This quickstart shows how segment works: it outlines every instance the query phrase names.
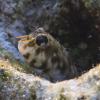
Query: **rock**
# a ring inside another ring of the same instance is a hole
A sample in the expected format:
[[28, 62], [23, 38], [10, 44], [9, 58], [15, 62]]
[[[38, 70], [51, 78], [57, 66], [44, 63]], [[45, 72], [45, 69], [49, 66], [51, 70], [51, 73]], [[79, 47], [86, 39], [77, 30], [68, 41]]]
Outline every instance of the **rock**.
[[18, 59], [22, 61], [23, 61], [23, 57], [21, 57], [21, 56], [18, 52], [18, 51], [14, 45], [13, 46], [13, 42], [12, 44], [10, 40], [9, 42], [10, 39], [7, 34], [2, 27], [0, 30], [0, 48], [2, 49], [3, 48], [9, 52], [10, 54], [11, 52], [11, 54], [14, 58], [18, 60]]
[[15, 4], [14, 0], [6, 0], [4, 1], [0, 0], [1, 6], [1, 11], [7, 14], [11, 14], [10, 15], [14, 13], [15, 12], [16, 2]]
[[6, 100], [10, 99], [17, 100], [62, 100], [60, 99], [69, 100], [75, 100], [82, 99], [91, 100], [95, 100], [100, 99], [100, 65], [99, 65], [92, 69], [88, 72], [77, 78], [69, 80], [61, 81], [63, 82], [52, 83], [46, 80], [39, 77], [35, 76], [31, 74], [28, 74], [22, 71], [18, 71], [17, 68], [22, 66], [18, 65], [18, 63], [16, 67], [16, 62], [15, 64], [14, 62], [12, 67], [12, 62], [8, 62], [10, 61], [8, 60], [1, 59], [0, 62], [0, 98], [2, 100]]
[[16, 37], [22, 35], [23, 35], [27, 32], [25, 32], [25, 27], [22, 21], [17, 19], [6, 28], [6, 32], [9, 33], [12, 37]]
[[[99, 32], [100, 34], [100, 13], [99, 9], [100, 5], [100, 1], [98, 0], [81, 0], [83, 1], [77, 0], [34, 0], [36, 1], [30, 0], [0, 0], [0, 100], [63, 100], [61, 99], [66, 100], [66, 99], [73, 100], [79, 100], [83, 99], [90, 100], [100, 100], [100, 65], [98, 65], [94, 68], [91, 67], [95, 67], [94, 66], [90, 66], [91, 68], [88, 72], [77, 78], [70, 80], [66, 80], [61, 82], [53, 83], [32, 74], [29, 70], [31, 70], [28, 65], [24, 62], [24, 66], [23, 64], [22, 66], [23, 58], [19, 53], [17, 49], [17, 41], [15, 38], [16, 36], [28, 34], [34, 30], [38, 27], [43, 27], [48, 31], [63, 44], [67, 47], [70, 47], [73, 53], [76, 54], [74, 59], [79, 61], [79, 65], [80, 63], [83, 65], [81, 69], [86, 67], [87, 68], [88, 67], [86, 63], [90, 61], [92, 65], [93, 64], [100, 62], [100, 57], [95, 57], [100, 54], [98, 50], [100, 37]], [[88, 45], [83, 46], [79, 46], [80, 43], [85, 43]], [[84, 48], [89, 51], [80, 50], [79, 47]], [[86, 56], [89, 55], [90, 59]], [[86, 58], [85, 60], [83, 59]]]

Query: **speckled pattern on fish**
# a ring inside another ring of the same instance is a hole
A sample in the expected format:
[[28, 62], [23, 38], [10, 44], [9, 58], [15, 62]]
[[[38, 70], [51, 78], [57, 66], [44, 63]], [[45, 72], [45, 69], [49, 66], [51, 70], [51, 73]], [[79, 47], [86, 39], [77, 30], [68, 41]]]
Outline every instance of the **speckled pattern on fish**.
[[21, 54], [22, 54], [26, 61], [30, 66], [31, 67], [33, 67], [33, 69], [37, 75], [41, 76], [52, 81], [60, 81], [66, 79], [68, 79], [72, 77], [76, 74], [76, 70], [74, 66], [72, 64], [68, 51], [66, 51], [64, 47], [54, 38], [49, 34], [46, 32], [45, 32], [43, 28], [38, 28], [38, 29], [34, 31], [34, 32], [29, 35], [22, 36], [16, 37], [20, 39], [18, 43], [18, 48]]

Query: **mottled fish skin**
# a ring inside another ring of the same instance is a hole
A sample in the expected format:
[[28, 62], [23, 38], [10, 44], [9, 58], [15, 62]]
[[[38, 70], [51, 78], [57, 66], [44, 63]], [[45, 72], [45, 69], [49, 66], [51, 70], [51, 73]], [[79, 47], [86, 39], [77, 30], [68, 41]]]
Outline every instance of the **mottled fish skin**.
[[31, 33], [33, 34], [17, 37], [17, 38], [21, 39], [18, 42], [18, 47], [19, 51], [23, 56], [28, 64], [32, 67], [33, 67], [33, 70], [36, 70], [36, 74], [42, 76], [43, 76], [52, 81], [58, 81], [62, 80], [67, 79], [75, 75], [76, 74], [76, 70], [74, 66], [72, 64], [69, 54], [61, 44], [49, 34], [45, 32], [42, 28], [37, 29], [35, 32]]

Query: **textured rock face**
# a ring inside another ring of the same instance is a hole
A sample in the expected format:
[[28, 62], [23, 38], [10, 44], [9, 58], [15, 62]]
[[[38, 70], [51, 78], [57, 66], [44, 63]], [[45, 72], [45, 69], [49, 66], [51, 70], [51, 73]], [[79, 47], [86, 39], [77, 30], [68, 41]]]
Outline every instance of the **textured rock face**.
[[37, 77], [31, 74], [25, 73], [26, 72], [22, 70], [18, 71], [18, 68], [20, 68], [23, 66], [17, 63], [16, 62], [12, 64], [12, 62], [8, 60], [6, 60], [2, 58], [0, 61], [0, 100], [36, 100], [72, 100], [82, 100], [80, 99], [87, 100], [99, 100], [100, 98], [100, 65], [99, 65], [92, 69], [87, 73], [82, 75], [82, 76], [75, 79], [63, 81], [63, 82], [52, 83], [46, 80], [39, 77]]
[[[15, 0], [7, 0], [3, 1], [1, 0], [0, 3], [0, 25], [3, 25], [5, 29], [6, 32], [10, 34], [9, 35], [14, 37], [16, 36], [28, 34], [33, 31], [36, 30], [34, 29], [41, 26], [43, 27], [57, 39], [66, 47], [71, 48], [72, 55], [76, 64], [78, 67], [79, 72], [82, 72], [84, 70], [88, 70], [94, 63], [94, 65], [100, 61], [99, 52], [98, 47], [99, 49], [99, 31], [100, 33], [99, 26], [100, 26], [99, 23], [100, 19], [99, 14], [100, 16], [99, 9], [100, 2], [98, 0], [95, 2], [94, 0], [90, 0], [86, 1], [86, 0], [81, 1], [77, 0], [61, 0], [63, 1], [57, 0], [41, 0], [43, 1], [37, 0], [34, 1], [30, 0], [23, 0], [19, 1]], [[13, 40], [15, 44], [16, 44], [16, 41]], [[88, 68], [86, 67], [89, 66]], [[88, 54], [88, 58], [87, 56]], [[81, 66], [81, 70], [80, 68]]]
[[[18, 31], [15, 33], [22, 33], [24, 34], [26, 30], [27, 31], [29, 32], [31, 31], [35, 28], [33, 27], [45, 26], [48, 24], [45, 24], [49, 22], [49, 19], [52, 13], [54, 5], [56, 4], [56, 0], [41, 0], [43, 1], [38, 0], [34, 1], [30, 0], [25, 1], [27, 0], [20, 0], [22, 1], [18, 0], [19, 1], [13, 0], [7, 0], [3, 1], [1, 0], [0, 3], [1, 7], [0, 8], [1, 15], [6, 18], [2, 18], [7, 20], [6, 23], [7, 25], [10, 24], [12, 25], [6, 27], [10, 28], [8, 27], [12, 28], [10, 30], [12, 34], [13, 30], [14, 30]], [[24, 29], [25, 31], [23, 31]]]
[[[17, 43], [15, 38], [16, 36], [28, 34], [28, 33], [33, 31], [35, 26], [35, 28], [42, 26], [43, 27], [48, 31], [54, 35], [58, 40], [59, 37], [61, 41], [65, 46], [66, 47], [71, 47], [73, 51], [75, 59], [78, 64], [77, 66], [81, 67], [80, 71], [84, 70], [84, 66], [89, 65], [89, 62], [90, 63], [96, 59], [96, 64], [100, 59], [100, 55], [98, 55], [98, 51], [100, 51], [99, 42], [100, 35], [99, 37], [100, 29], [100, 13], [99, 9], [100, 5], [100, 1], [98, 0], [83, 0], [84, 2], [80, 0], [45, 0], [0, 0], [0, 100], [63, 100], [68, 100], [66, 99], [73, 100], [79, 100], [83, 99], [90, 100], [100, 100], [100, 65], [90, 70], [90, 71], [75, 79], [63, 81], [63, 82], [52, 83], [48, 81], [41, 78], [37, 77], [32, 74], [28, 73], [31, 71], [28, 71], [31, 68], [27, 65], [26, 67], [26, 64], [22, 65], [13, 62], [16, 58], [18, 60], [15, 62], [21, 61], [22, 64], [23, 58], [19, 53], [17, 49]], [[26, 68], [27, 66], [27, 70], [23, 72]], [[87, 53], [91, 51], [93, 53]], [[93, 58], [92, 60], [89, 58]]]
[[[89, 69], [90, 68], [86, 66], [91, 66], [93, 63], [94, 65], [100, 61], [99, 56], [98, 58], [99, 52], [98, 48], [100, 43], [99, 40], [99, 30], [96, 28], [94, 27], [99, 27], [99, 25], [98, 23], [100, 19], [98, 16], [100, 15], [98, 10], [99, 6], [99, 4], [98, 0], [95, 2], [93, 1], [95, 0], [90, 0], [88, 1], [84, 0], [84, 2], [81, 0], [82, 1], [76, 0], [63, 0], [62, 2], [61, 0], [55, 9], [57, 9], [53, 16], [52, 17], [53, 20], [50, 21], [49, 27], [49, 31], [56, 37], [60, 38], [60, 41], [66, 46], [64, 47], [69, 47], [71, 48], [73, 57], [75, 62], [77, 66], [82, 68], [82, 70], [80, 69], [79, 68], [79, 72], [83, 70], [85, 70]], [[95, 6], [97, 2], [98, 3], [98, 7], [97, 5], [95, 9]], [[90, 3], [90, 7], [89, 5]]]

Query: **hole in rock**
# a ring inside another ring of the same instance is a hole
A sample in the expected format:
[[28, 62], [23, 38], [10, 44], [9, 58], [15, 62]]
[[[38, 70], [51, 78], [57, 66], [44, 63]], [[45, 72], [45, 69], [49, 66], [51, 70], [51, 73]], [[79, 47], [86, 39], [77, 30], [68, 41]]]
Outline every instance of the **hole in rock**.
[[[72, 1], [74, 0], [64, 0], [60, 2], [59, 10], [55, 15], [57, 16], [53, 16], [51, 22], [49, 23], [49, 27], [47, 31], [53, 35], [56, 39], [59, 39], [60, 43], [64, 45], [65, 48], [70, 48], [72, 59], [76, 67], [77, 71], [77, 77], [87, 72], [98, 64], [100, 63], [100, 27], [100, 14], [98, 6], [96, 9], [91, 6], [92, 7], [86, 7], [85, 2], [81, 1], [81, 0], [74, 2]], [[70, 77], [73, 78], [75, 77]]]
[[[60, 41], [61, 45], [65, 46], [64, 47], [69, 49], [71, 56], [72, 61], [74, 65], [76, 68], [77, 72], [75, 74], [77, 75], [73, 75], [69, 70], [69, 72], [66, 76], [66, 71], [63, 67], [61, 70], [63, 71], [59, 72], [56, 68], [54, 71], [49, 72], [50, 69], [45, 67], [47, 63], [43, 63], [42, 68], [44, 68], [43, 73], [41, 70], [43, 69], [39, 68], [34, 70], [34, 73], [39, 73], [36, 75], [43, 77], [52, 82], [67, 80], [77, 77], [88, 71], [94, 67], [95, 67], [96, 64], [100, 63], [100, 15], [99, 8], [94, 9], [90, 7], [89, 8], [85, 6], [85, 2], [84, 2], [81, 0], [76, 0], [75, 2], [72, 0], [63, 0], [58, 3], [60, 3], [60, 7], [59, 4], [55, 9], [55, 13], [48, 15], [47, 17], [44, 11], [38, 18], [36, 15], [37, 19], [35, 20], [40, 20], [34, 23], [37, 25], [47, 27], [47, 29], [46, 31], [50, 33], [55, 39]], [[29, 27], [28, 25], [26, 31], [29, 32], [31, 32], [30, 26], [32, 26], [31, 24]], [[49, 48], [46, 52], [47, 52], [47, 56], [49, 54], [48, 51], [52, 49]], [[41, 51], [42, 53], [43, 49], [42, 49], [38, 51]], [[31, 21], [28, 21], [28, 23], [31, 23]], [[45, 19], [45, 20], [40, 19], [42, 18]], [[35, 61], [35, 66], [36, 64], [36, 59]], [[49, 16], [49, 20], [48, 22], [48, 17]], [[59, 62], [61, 61], [58, 58]], [[39, 65], [39, 60], [38, 63]], [[43, 20], [43, 24], [42, 22]], [[40, 57], [39, 59], [41, 59]], [[50, 62], [49, 64], [51, 64]], [[73, 71], [73, 68], [72, 69]]]

